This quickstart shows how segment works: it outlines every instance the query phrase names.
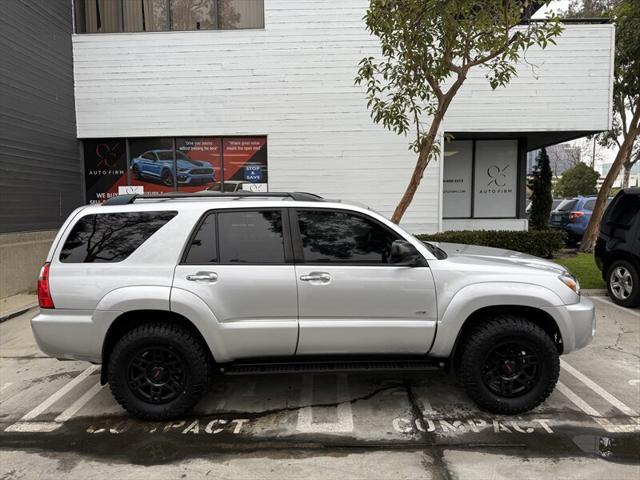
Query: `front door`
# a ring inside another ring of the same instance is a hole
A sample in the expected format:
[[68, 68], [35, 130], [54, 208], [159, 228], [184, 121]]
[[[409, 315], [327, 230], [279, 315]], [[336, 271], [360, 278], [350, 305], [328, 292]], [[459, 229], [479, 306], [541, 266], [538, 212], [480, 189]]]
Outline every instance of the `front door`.
[[283, 210], [279, 209], [221, 210], [207, 214], [201, 222], [182, 263], [176, 268], [173, 286], [193, 293], [205, 301], [213, 314], [211, 321], [221, 338], [228, 355], [235, 359], [249, 357], [294, 355], [298, 335], [297, 312], [297, 293], [294, 267], [289, 258], [290, 236], [283, 222]]
[[292, 216], [296, 254], [296, 272], [298, 291], [300, 333], [297, 354], [419, 354], [428, 352], [434, 336], [437, 319], [434, 282], [428, 266], [415, 267], [394, 265], [390, 259], [391, 243], [402, 238], [389, 228], [373, 218], [355, 211], [319, 209], [297, 209]]

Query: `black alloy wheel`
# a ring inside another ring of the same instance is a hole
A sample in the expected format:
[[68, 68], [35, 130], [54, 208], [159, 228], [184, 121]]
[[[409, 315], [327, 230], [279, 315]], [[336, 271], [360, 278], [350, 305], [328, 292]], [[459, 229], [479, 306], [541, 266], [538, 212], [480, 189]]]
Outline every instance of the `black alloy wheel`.
[[149, 347], [144, 347], [130, 360], [128, 371], [128, 385], [132, 392], [143, 401], [154, 404], [164, 404], [175, 400], [184, 390], [186, 385], [184, 362], [180, 354], [169, 347], [162, 345], [157, 345]]
[[540, 370], [539, 360], [534, 350], [522, 342], [508, 341], [497, 345], [490, 351], [484, 363], [483, 374], [484, 383], [492, 392], [506, 398], [517, 397], [529, 393], [538, 380]]

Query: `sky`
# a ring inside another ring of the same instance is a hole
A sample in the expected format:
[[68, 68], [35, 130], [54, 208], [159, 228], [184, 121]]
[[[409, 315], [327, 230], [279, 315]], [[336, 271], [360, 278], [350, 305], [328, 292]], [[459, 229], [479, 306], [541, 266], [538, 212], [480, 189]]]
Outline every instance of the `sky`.
[[565, 10], [569, 4], [569, 0], [553, 0], [549, 5], [542, 8], [532, 17], [535, 18], [543, 18], [549, 11], [557, 12], [561, 10]]

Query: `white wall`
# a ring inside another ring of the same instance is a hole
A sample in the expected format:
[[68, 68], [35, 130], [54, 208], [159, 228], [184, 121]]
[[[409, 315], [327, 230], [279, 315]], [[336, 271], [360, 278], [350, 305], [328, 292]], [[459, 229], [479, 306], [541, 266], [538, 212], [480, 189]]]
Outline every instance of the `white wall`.
[[[407, 184], [416, 156], [407, 150], [408, 140], [388, 132], [370, 120], [362, 89], [353, 85], [359, 59], [376, 51], [376, 40], [366, 33], [361, 20], [368, 2], [364, 0], [265, 0], [265, 30], [176, 32], [79, 35], [73, 37], [77, 121], [79, 138], [192, 135], [268, 135], [270, 189], [307, 191], [364, 202], [389, 216]], [[480, 71], [467, 81], [446, 122], [448, 131], [507, 131], [559, 129], [568, 130], [606, 129], [610, 94], [609, 75], [612, 28], [607, 25], [570, 26], [558, 46], [541, 54], [531, 52], [528, 57], [536, 59], [545, 78], [535, 79], [524, 65], [520, 77], [505, 91], [491, 92]], [[438, 229], [440, 191], [439, 164], [430, 166], [403, 224], [417, 233]], [[597, 55], [585, 54], [589, 46], [597, 48]], [[570, 82], [569, 76], [575, 74], [582, 80]]]

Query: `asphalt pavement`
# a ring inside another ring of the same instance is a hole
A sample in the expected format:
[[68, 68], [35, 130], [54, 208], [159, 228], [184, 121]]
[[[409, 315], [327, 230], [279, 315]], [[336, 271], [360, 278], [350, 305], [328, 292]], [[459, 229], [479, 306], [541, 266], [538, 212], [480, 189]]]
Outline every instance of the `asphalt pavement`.
[[244, 376], [220, 378], [190, 417], [170, 422], [143, 422], [130, 418], [113, 400], [108, 386], [99, 386], [100, 367], [81, 362], [62, 362], [47, 357], [37, 349], [28, 323], [35, 309], [0, 324], [0, 479], [41, 479], [164, 478], [286, 479], [314, 478], [411, 479], [561, 479], [640, 479], [640, 311], [621, 308], [600, 297], [595, 298], [598, 320], [596, 337], [590, 347], [563, 357], [559, 387], [543, 405], [522, 416], [497, 416], [479, 410], [457, 386], [454, 378], [440, 371], [416, 373]]

